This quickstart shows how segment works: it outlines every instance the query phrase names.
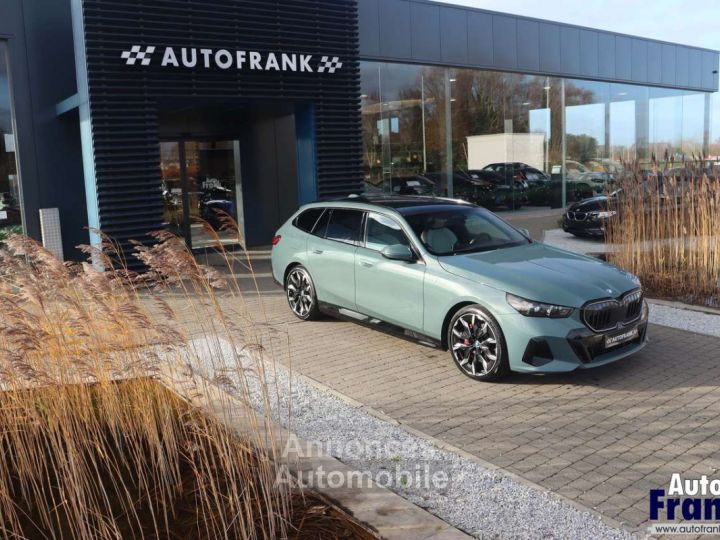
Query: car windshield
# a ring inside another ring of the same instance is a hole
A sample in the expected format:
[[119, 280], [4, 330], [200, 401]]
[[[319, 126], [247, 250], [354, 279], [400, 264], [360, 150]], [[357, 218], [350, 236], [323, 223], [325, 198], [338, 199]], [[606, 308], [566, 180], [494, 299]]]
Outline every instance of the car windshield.
[[478, 207], [458, 205], [428, 209], [417, 208], [404, 213], [404, 217], [417, 236], [431, 253], [441, 256], [463, 253], [488, 251], [526, 244], [532, 242], [517, 230], [487, 210]]

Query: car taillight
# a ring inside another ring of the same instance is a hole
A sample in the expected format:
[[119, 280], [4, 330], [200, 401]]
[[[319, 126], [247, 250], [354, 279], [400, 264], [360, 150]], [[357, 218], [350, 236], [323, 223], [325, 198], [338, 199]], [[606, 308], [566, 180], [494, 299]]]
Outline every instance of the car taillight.
[[281, 235], [275, 235], [272, 240], [272, 244], [273, 246], [277, 245], [280, 241], [281, 239]]

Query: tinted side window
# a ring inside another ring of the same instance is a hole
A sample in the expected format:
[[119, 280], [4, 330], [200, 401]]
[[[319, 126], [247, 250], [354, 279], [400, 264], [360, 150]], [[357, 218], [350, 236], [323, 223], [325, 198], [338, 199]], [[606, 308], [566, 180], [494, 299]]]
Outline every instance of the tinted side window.
[[333, 209], [330, 218], [325, 235], [327, 239], [340, 241], [348, 243], [354, 243], [359, 240], [363, 213], [357, 210]]
[[378, 214], [369, 214], [367, 220], [367, 225], [366, 248], [380, 251], [387, 246], [399, 244], [409, 246], [409, 241], [398, 223], [392, 219]]
[[306, 232], [311, 232], [315, 224], [322, 213], [324, 209], [322, 208], [311, 208], [301, 213], [295, 220], [295, 226], [302, 230]]
[[314, 227], [311, 232], [315, 235], [320, 237], [324, 237], [326, 232], [331, 212], [329, 209], [325, 209], [323, 213], [316, 223]]

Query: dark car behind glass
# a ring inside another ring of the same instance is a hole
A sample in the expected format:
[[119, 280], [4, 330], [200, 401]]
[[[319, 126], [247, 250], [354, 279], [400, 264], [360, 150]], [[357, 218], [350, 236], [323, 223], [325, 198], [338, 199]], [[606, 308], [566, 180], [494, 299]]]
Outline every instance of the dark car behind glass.
[[623, 191], [619, 190], [609, 195], [602, 195], [593, 197], [576, 202], [569, 206], [563, 217], [563, 230], [576, 236], [585, 237], [604, 237], [609, 220], [617, 217], [618, 199]]
[[417, 175], [401, 177], [392, 177], [390, 181], [392, 193], [396, 195], [431, 195], [436, 194], [436, 183], [425, 176]]
[[506, 179], [506, 184], [511, 178], [513, 179], [527, 182], [529, 186], [538, 185], [542, 185], [550, 180], [550, 176], [538, 169], [522, 162], [510, 162], [506, 163], [495, 163], [485, 166], [483, 170], [497, 173], [501, 175]]

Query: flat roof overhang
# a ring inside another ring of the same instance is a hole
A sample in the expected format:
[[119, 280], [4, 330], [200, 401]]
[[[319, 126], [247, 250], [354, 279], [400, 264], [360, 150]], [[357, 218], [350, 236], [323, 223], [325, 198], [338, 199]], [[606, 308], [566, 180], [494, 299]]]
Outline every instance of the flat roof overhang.
[[718, 91], [718, 51], [643, 38], [549, 21], [423, 0], [358, 0], [359, 16], [359, 49], [360, 59], [503, 71], [710, 92]]

